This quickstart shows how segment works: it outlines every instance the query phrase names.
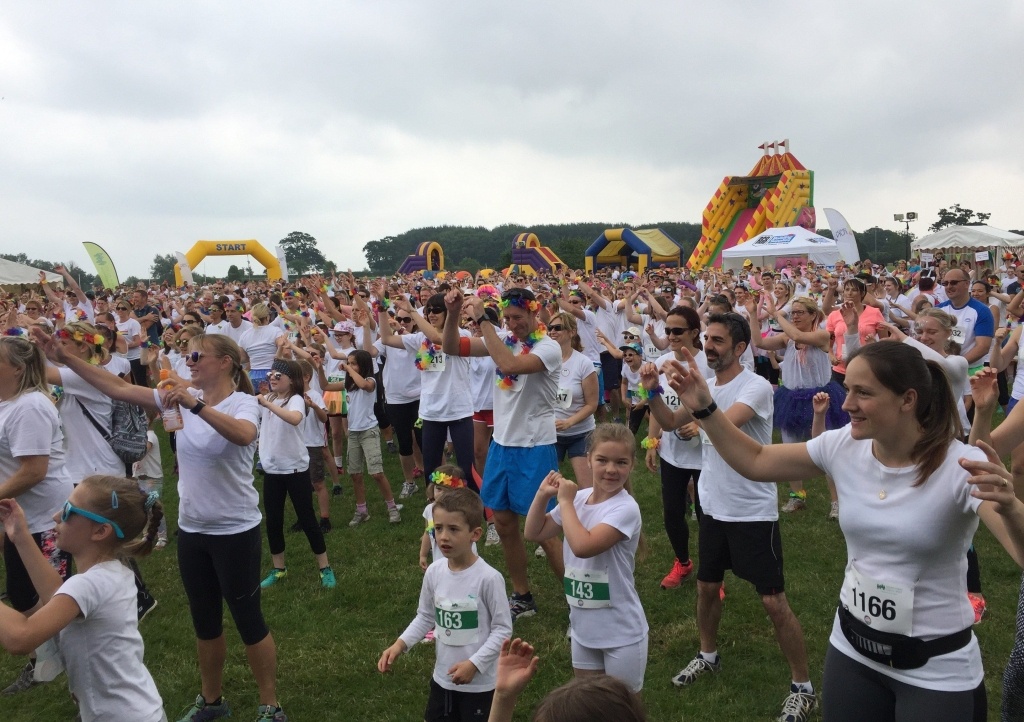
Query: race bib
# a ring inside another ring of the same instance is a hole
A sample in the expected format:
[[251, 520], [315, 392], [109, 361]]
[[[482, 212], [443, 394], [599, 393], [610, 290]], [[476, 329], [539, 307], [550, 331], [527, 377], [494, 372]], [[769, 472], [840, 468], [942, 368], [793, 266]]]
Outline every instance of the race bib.
[[450, 646], [463, 646], [476, 643], [478, 639], [479, 625], [477, 600], [472, 597], [455, 600], [444, 598], [435, 598], [435, 638], [438, 642]]
[[951, 330], [950, 340], [954, 341], [962, 346], [964, 344], [966, 337], [966, 329], [962, 326], [958, 324]]
[[429, 372], [442, 372], [445, 370], [446, 358], [446, 354], [440, 353], [438, 355], [430, 359], [430, 362], [425, 370]]
[[566, 567], [563, 581], [566, 599], [571, 608], [589, 609], [608, 608], [612, 606], [607, 572], [598, 570], [583, 570], [571, 567]]
[[332, 373], [328, 378], [328, 382], [332, 384], [337, 383], [341, 383], [345, 381], [347, 374], [343, 373]]
[[556, 406], [561, 409], [566, 410], [570, 408], [572, 401], [572, 395], [570, 389], [559, 388], [556, 398]]
[[914, 593], [913, 587], [903, 587], [869, 577], [861, 573], [851, 564], [846, 574], [841, 595], [841, 602], [846, 610], [856, 618], [877, 631], [911, 636]]
[[698, 427], [699, 439], [701, 444], [712, 445], [712, 443], [709, 437], [703, 428]]

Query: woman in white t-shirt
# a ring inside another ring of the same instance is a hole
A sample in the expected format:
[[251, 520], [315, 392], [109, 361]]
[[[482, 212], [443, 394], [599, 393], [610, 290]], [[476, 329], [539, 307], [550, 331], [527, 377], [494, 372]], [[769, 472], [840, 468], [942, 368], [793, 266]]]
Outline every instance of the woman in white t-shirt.
[[144, 333], [140, 324], [131, 314], [132, 307], [128, 300], [119, 300], [114, 307], [118, 317], [116, 325], [118, 335], [125, 339], [127, 348], [125, 355], [131, 365], [133, 376], [137, 384], [146, 385], [146, 374], [145, 369], [140, 360], [142, 342], [148, 338]]
[[173, 405], [181, 406], [184, 428], [176, 433], [179, 465], [178, 563], [196, 635], [203, 689], [210, 697], [199, 696], [184, 717], [188, 719], [201, 711], [210, 719], [226, 715], [231, 710], [221, 697], [221, 679], [226, 650], [223, 628], [223, 606], [226, 601], [243, 643], [247, 646], [246, 656], [251, 668], [259, 671], [256, 677], [260, 700], [259, 714], [277, 714], [276, 669], [276, 646], [262, 614], [259, 592], [262, 543], [259, 493], [254, 486], [253, 469], [259, 422], [259, 406], [243, 367], [239, 346], [226, 335], [197, 335], [191, 339], [186, 358], [192, 373], [191, 386], [173, 379], [159, 390], [132, 385], [90, 364], [37, 330], [35, 334], [53, 360], [62, 364], [108, 397], [134, 403], [157, 412]]
[[39, 562], [27, 564], [34, 585], [41, 591], [42, 607], [28, 619], [0, 604], [0, 645], [15, 654], [31, 650], [57, 635], [71, 691], [83, 722], [113, 721], [166, 722], [160, 693], [143, 661], [143, 640], [139, 634], [133, 574], [120, 558], [147, 555], [152, 550], [163, 511], [156, 494], [144, 495], [131, 480], [110, 476], [90, 476], [71, 492], [62, 509], [54, 513], [56, 542], [62, 551], [73, 556], [78, 573], [66, 580], [45, 562], [45, 555], [37, 548], [25, 511], [15, 500], [0, 500], [0, 516], [10, 543], [27, 559], [34, 555]]
[[[642, 690], [648, 650], [648, 624], [636, 589], [634, 575], [635, 559], [641, 540], [641, 518], [639, 506], [631, 495], [629, 476], [635, 463], [635, 440], [627, 428], [619, 424], [602, 424], [593, 432], [587, 460], [593, 471], [593, 488], [582, 489], [556, 471], [550, 472], [541, 484], [527, 515], [524, 532], [528, 541], [541, 542], [563, 533], [564, 586], [570, 611], [572, 660], [575, 677], [593, 676], [606, 673], [623, 681], [635, 692]], [[558, 505], [549, 513], [544, 513], [550, 501], [556, 496]]]
[[582, 353], [582, 347], [575, 316], [566, 312], [561, 312], [553, 316], [547, 328], [549, 336], [559, 344], [563, 356], [555, 405], [555, 423], [557, 435], [556, 450], [560, 463], [568, 454], [578, 486], [585, 489], [591, 487], [591, 475], [587, 455], [589, 437], [596, 425], [595, 417], [600, 397], [597, 371], [592, 360]]
[[287, 340], [287, 332], [279, 326], [270, 324], [270, 309], [266, 304], [260, 303], [252, 308], [251, 315], [253, 327], [242, 334], [238, 343], [245, 355], [250, 380], [254, 389], [259, 393], [268, 393], [269, 389], [266, 379], [279, 350]]
[[257, 395], [257, 401], [262, 409], [259, 436], [259, 453], [264, 473], [264, 486], [263, 490], [267, 535], [273, 567], [260, 584], [266, 589], [288, 576], [285, 561], [284, 508], [286, 496], [290, 498], [300, 525], [308, 540], [317, 562], [321, 586], [329, 590], [336, 586], [335, 575], [329, 564], [323, 533], [313, 512], [310, 493], [309, 453], [300, 428], [307, 409], [303, 393], [304, 381], [301, 368], [295, 360], [276, 359], [267, 377], [271, 391], [268, 395]]
[[[23, 507], [28, 520], [28, 530], [37, 548], [43, 551], [62, 579], [72, 574], [70, 555], [56, 549], [53, 516], [71, 491], [72, 485], [65, 469], [64, 439], [58, 415], [51, 398], [45, 375], [45, 361], [39, 348], [25, 337], [0, 337], [0, 499], [13, 498]], [[6, 576], [6, 590], [12, 607], [19, 612], [26, 613], [38, 607], [40, 596], [29, 575], [17, 547], [8, 538], [2, 546]], [[33, 683], [33, 661], [29, 661], [15, 683], [4, 691], [9, 693], [30, 687]]]
[[975, 619], [966, 590], [966, 553], [980, 518], [1020, 565], [1024, 560], [1024, 506], [1014, 495], [1011, 475], [993, 452], [969, 447], [959, 441], [960, 424], [949, 382], [941, 366], [907, 344], [872, 343], [853, 353], [846, 365], [848, 427], [826, 432], [808, 442], [763, 446], [736, 428], [714, 404], [705, 379], [678, 367], [669, 381], [687, 406], [701, 416], [705, 433], [728, 464], [745, 477], [771, 483], [830, 474], [835, 481], [840, 501], [840, 524], [847, 544], [848, 561], [825, 663], [824, 684], [824, 717], [832, 722], [895, 718], [897, 708], [912, 703], [918, 718], [940, 721], [968, 720], [984, 699], [982, 659], [971, 628]]

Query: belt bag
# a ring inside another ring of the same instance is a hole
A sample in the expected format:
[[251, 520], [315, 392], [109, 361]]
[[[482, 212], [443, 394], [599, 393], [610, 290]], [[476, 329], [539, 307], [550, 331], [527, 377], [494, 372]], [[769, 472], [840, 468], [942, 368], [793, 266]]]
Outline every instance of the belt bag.
[[930, 658], [950, 653], [966, 646], [972, 638], [972, 631], [970, 627], [955, 633], [927, 641], [914, 637], [877, 631], [857, 619], [845, 609], [840, 607], [838, 613], [840, 627], [845, 637], [858, 653], [867, 658], [895, 669], [915, 669], [924, 666]]

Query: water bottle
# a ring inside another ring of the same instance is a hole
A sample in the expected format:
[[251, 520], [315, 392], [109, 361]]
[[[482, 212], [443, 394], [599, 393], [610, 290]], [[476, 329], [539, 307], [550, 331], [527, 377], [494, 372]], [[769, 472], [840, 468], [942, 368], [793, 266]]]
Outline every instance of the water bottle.
[[[183, 420], [178, 404], [164, 408], [161, 415], [162, 421], [165, 431], [170, 432], [181, 430], [183, 427]], [[170, 371], [166, 369], [160, 369], [160, 382], [157, 387], [158, 389], [165, 385], [169, 380]]]

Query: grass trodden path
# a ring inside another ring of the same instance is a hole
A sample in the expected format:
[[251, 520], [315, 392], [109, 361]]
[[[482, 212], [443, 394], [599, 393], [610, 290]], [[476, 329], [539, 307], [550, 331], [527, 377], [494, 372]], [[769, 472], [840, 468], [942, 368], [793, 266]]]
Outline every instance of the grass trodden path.
[[[338, 577], [338, 589], [321, 591], [314, 562], [303, 534], [287, 534], [289, 577], [263, 595], [263, 607], [279, 650], [279, 697], [292, 722], [327, 720], [410, 722], [421, 720], [434, 658], [433, 647], [419, 645], [397, 662], [394, 672], [382, 677], [374, 667], [381, 651], [394, 640], [415, 613], [422, 574], [417, 563], [423, 498], [406, 502], [401, 525], [389, 526], [382, 500], [370, 483], [370, 522], [356, 529], [348, 529], [354, 502], [346, 479], [346, 496], [331, 499], [334, 530], [327, 537], [330, 559]], [[651, 553], [637, 568], [637, 585], [652, 630], [644, 696], [651, 721], [772, 720], [788, 690], [789, 674], [759, 600], [751, 585], [726, 575], [727, 596], [720, 633], [723, 673], [682, 691], [669, 681], [698, 650], [693, 580], [673, 591], [660, 590], [659, 583], [674, 559], [662, 525], [659, 479], [638, 465], [633, 477]], [[845, 563], [845, 545], [837, 523], [827, 521], [828, 499], [823, 477], [810, 482], [807, 509], [781, 518], [788, 598], [803, 627], [809, 653], [812, 682], [820, 689], [824, 656]], [[178, 574], [173, 535], [168, 548], [141, 562], [144, 575], [160, 606], [143, 622], [147, 664], [156, 681], [172, 722], [200, 690], [193, 633]], [[976, 538], [989, 614], [976, 629], [984, 658], [991, 719], [998, 719], [1002, 670], [1012, 645], [1020, 572], [983, 526]], [[516, 623], [515, 632], [535, 645], [542, 660], [540, 671], [524, 695], [517, 720], [527, 720], [533, 705], [549, 690], [571, 679], [569, 644], [565, 637], [568, 615], [560, 585], [530, 546], [530, 576], [541, 613]], [[0, 714], [6, 722], [71, 721], [75, 712], [63, 677], [17, 696], [0, 698]], [[254, 719], [258, 699], [240, 641], [227, 616], [228, 656], [224, 688], [236, 720]], [[165, 503], [173, 529], [178, 501], [164, 438]], [[0, 685], [13, 681], [23, 661], [0, 652]], [[386, 471], [397, 493], [401, 478], [397, 456], [385, 453]], [[504, 570], [501, 548], [479, 546], [491, 566]], [[691, 520], [691, 552], [696, 559], [696, 522]], [[286, 525], [294, 523], [294, 513], [287, 508]], [[264, 570], [271, 559], [264, 548]], [[780, 503], [788, 490], [780, 488]]]

